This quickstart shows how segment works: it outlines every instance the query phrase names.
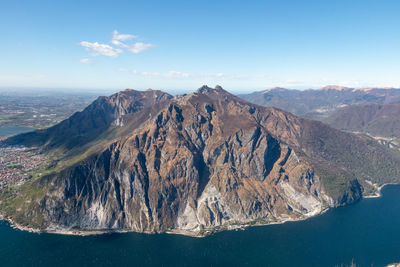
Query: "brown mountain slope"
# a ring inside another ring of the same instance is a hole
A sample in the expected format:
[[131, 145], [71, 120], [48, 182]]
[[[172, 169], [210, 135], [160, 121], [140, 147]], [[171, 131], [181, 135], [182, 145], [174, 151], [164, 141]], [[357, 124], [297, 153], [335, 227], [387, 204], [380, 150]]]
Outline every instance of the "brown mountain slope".
[[270, 222], [304, 218], [320, 213], [325, 207], [342, 205], [358, 200], [368, 185], [365, 180], [375, 183], [398, 182], [400, 175], [400, 161], [373, 141], [334, 129], [322, 123], [299, 118], [289, 113], [273, 108], [267, 108], [251, 104], [230, 94], [219, 87], [214, 89], [204, 86], [193, 94], [175, 97], [156, 113], [147, 114], [148, 119], [129, 129], [129, 119], [114, 124], [125, 134], [110, 139], [100, 152], [92, 154], [79, 162], [54, 173], [27, 183], [15, 191], [2, 192], [0, 210], [22, 224], [45, 230], [67, 231], [72, 229], [85, 230], [123, 230], [149, 232], [175, 231], [194, 234], [203, 233], [204, 229], [227, 228], [235, 225]]
[[387, 104], [383, 105], [375, 104], [361, 104], [359, 105], [353, 105], [340, 109], [327, 118], [326, 122], [335, 127], [344, 130], [365, 132], [375, 136], [392, 137], [400, 138], [400, 104]]

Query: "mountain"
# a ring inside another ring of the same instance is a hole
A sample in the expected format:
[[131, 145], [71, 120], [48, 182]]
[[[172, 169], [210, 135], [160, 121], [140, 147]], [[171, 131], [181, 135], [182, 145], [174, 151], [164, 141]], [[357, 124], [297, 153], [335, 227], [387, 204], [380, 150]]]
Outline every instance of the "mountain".
[[400, 103], [400, 90], [391, 88], [361, 88], [357, 89], [330, 85], [317, 90], [296, 90], [280, 88], [274, 88], [249, 94], [243, 94], [238, 96], [253, 103], [265, 106], [270, 106], [277, 107], [303, 117], [315, 119], [325, 119], [329, 114], [342, 107], [355, 104], [363, 103], [390, 104]]
[[[100, 97], [81, 112], [76, 112], [73, 116], [50, 128], [27, 133], [10, 138], [5, 142], [8, 144], [21, 144], [29, 146], [39, 146], [45, 150], [57, 148], [63, 148], [63, 152], [68, 152], [68, 150], [85, 145], [96, 140], [118, 128], [125, 123], [124, 120], [129, 120], [129, 124], [134, 128], [147, 119], [149, 114], [156, 113], [173, 97], [166, 93], [156, 90], [138, 91], [129, 89], [108, 97]], [[118, 136], [121, 134], [113, 132], [112, 136]]]
[[[370, 138], [340, 131], [320, 122], [301, 118], [276, 108], [259, 106], [238, 98], [218, 86], [214, 88], [203, 86], [194, 93], [172, 97], [166, 93], [149, 90], [145, 92], [126, 90], [107, 98], [101, 97], [82, 112], [49, 129], [28, 135], [20, 135], [7, 140], [5, 144], [41, 145], [43, 153], [51, 153], [53, 149], [66, 151], [65, 156], [42, 176], [35, 178], [20, 186], [13, 187], [0, 193], [0, 212], [19, 225], [47, 231], [65, 232], [74, 231], [113, 230], [147, 232], [172, 232], [195, 235], [201, 235], [218, 230], [229, 229], [242, 225], [263, 224], [282, 221], [303, 219], [320, 213], [327, 208], [353, 203], [374, 190], [373, 185], [400, 181], [400, 160]], [[30, 135], [34, 141], [29, 141]]]
[[359, 104], [345, 107], [337, 110], [324, 120], [327, 123], [339, 129], [356, 132], [366, 133], [383, 143], [393, 148], [400, 148], [399, 142], [400, 140], [400, 104]]

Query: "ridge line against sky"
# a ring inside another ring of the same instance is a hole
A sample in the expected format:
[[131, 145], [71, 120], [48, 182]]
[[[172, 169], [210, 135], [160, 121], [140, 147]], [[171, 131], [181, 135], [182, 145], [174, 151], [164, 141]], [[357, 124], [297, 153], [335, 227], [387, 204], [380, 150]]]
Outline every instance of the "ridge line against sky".
[[399, 1], [346, 0], [332, 1], [189, 1], [17, 1], [3, 0], [0, 12], [0, 29], [4, 38], [0, 45], [0, 87], [87, 88], [159, 88], [180, 90], [197, 87], [203, 84], [217, 84], [235, 91], [246, 90], [259, 90], [278, 86], [301, 89], [316, 88], [331, 84], [353, 87], [400, 87], [400, 30]]

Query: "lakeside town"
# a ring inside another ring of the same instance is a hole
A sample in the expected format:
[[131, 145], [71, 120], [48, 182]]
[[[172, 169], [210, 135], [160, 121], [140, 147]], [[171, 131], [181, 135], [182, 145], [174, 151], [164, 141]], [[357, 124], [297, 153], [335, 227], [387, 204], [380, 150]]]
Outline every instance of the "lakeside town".
[[[25, 182], [31, 178], [29, 172], [48, 162], [47, 158], [43, 155], [38, 153], [33, 149], [21, 146], [10, 146], [8, 147], [0, 147], [0, 191], [7, 186], [20, 183], [21, 184]], [[1, 141], [4, 137], [0, 138], [0, 142]]]
[[[11, 135], [20, 133], [35, 129], [41, 129], [52, 126], [56, 124], [74, 113], [83, 109], [97, 97], [97, 94], [89, 92], [81, 93], [77, 92], [71, 93], [60, 90], [56, 92], [41, 90], [28, 90], [22, 91], [0, 90], [0, 142]], [[21, 184], [30, 179], [30, 172], [43, 164], [48, 163], [48, 159], [44, 155], [37, 153], [35, 149], [19, 146], [5, 147], [0, 146], [0, 191], [7, 186], [15, 184]]]

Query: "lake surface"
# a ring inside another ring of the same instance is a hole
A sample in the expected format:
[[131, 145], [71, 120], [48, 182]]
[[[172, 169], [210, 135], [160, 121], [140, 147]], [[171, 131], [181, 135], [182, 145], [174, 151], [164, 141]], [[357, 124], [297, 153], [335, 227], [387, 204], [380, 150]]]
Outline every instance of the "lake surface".
[[382, 266], [394, 262], [400, 262], [400, 186], [387, 186], [382, 190], [383, 198], [365, 199], [353, 205], [330, 210], [325, 214], [304, 221], [250, 228], [243, 231], [226, 231], [204, 238], [195, 238], [177, 235], [159, 234], [155, 235], [132, 233], [116, 234], [107, 234], [87, 237], [29, 233], [11, 228], [8, 223], [0, 221], [0, 266], [166, 266], [332, 266], [350, 263], [353, 258], [357, 266]]
[[3, 126], [5, 127], [0, 127], [0, 138], [1, 136], [5, 136], [22, 133], [29, 132], [34, 130], [34, 128], [23, 126]]

